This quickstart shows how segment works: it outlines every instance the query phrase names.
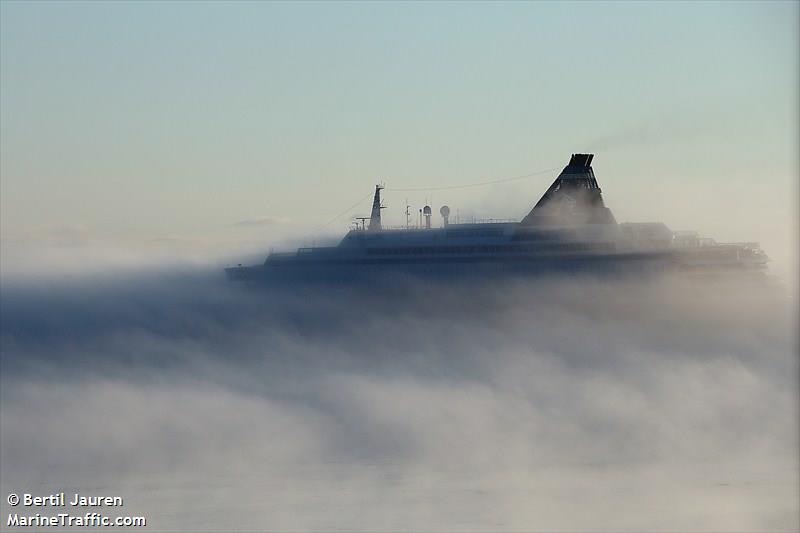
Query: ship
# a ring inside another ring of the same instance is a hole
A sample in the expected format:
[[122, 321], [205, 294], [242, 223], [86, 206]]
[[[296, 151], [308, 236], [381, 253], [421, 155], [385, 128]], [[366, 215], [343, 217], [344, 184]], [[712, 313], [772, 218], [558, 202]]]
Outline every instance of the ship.
[[504, 222], [498, 221], [463, 223], [451, 223], [449, 206], [440, 207], [441, 224], [432, 228], [433, 209], [427, 205], [421, 210], [419, 223], [415, 227], [391, 228], [382, 225], [381, 184], [375, 187], [371, 213], [347, 233], [336, 246], [303, 247], [291, 252], [271, 252], [262, 264], [247, 266], [239, 265], [225, 269], [228, 280], [273, 283], [309, 282], [342, 283], [372, 280], [384, 281], [401, 277], [446, 280], [450, 279], [595, 274], [625, 275], [670, 272], [718, 273], [723, 272], [764, 273], [769, 260], [757, 242], [722, 243], [690, 231], [672, 231], [666, 224], [658, 222], [619, 223], [606, 205], [592, 167], [594, 154], [572, 154], [567, 165], [525, 217], [521, 221]]

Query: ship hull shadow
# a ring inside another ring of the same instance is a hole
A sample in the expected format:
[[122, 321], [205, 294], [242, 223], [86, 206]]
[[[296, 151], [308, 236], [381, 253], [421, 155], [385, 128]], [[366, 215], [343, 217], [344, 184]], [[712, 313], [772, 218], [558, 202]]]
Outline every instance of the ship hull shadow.
[[742, 267], [690, 269], [679, 264], [668, 254], [615, 254], [591, 256], [538, 258], [534, 261], [528, 260], [483, 260], [457, 261], [435, 258], [430, 260], [386, 261], [366, 259], [318, 262], [293, 261], [280, 264], [269, 264], [225, 269], [228, 280], [265, 285], [321, 284], [326, 285], [383, 284], [406, 280], [419, 280], [438, 283], [490, 280], [586, 277], [617, 278], [647, 278], [677, 272], [689, 275], [712, 276], [738, 274], [751, 276], [760, 274]]

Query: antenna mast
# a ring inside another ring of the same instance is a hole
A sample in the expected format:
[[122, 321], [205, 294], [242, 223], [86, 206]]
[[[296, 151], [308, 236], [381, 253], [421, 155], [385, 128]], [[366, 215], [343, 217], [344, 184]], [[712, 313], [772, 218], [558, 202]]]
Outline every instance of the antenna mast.
[[369, 230], [373, 231], [377, 230], [378, 231], [382, 229], [381, 224], [381, 210], [386, 207], [381, 205], [380, 191], [384, 189], [384, 185], [376, 185], [371, 214], [369, 218], [370, 222], [369, 226]]

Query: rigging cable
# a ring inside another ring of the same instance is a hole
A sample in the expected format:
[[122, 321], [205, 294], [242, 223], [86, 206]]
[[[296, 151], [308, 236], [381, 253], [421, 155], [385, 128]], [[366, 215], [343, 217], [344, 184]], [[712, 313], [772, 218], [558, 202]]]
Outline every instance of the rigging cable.
[[371, 192], [349, 207], [345, 210], [338, 214], [327, 222], [326, 222], [320, 227], [325, 227], [327, 226], [347, 213], [352, 210], [368, 198], [374, 194]]
[[401, 188], [386, 187], [387, 191], [403, 192], [422, 191], [434, 191], [460, 189], [496, 184], [518, 180], [556, 171], [560, 168], [558, 167], [506, 178], [505, 178], [482, 182], [478, 182], [469, 184], [435, 187]]
[[[467, 184], [437, 187], [398, 188], [384, 188], [388, 191], [401, 192], [428, 191], [435, 191], [461, 189], [495, 184], [509, 182], [523, 179], [547, 173], [554, 172], [561, 167], [556, 167], [522, 175], [481, 182]], [[374, 193], [370, 192], [355, 203], [322, 225], [321, 227], [325, 227], [338, 219], [352, 210]]]

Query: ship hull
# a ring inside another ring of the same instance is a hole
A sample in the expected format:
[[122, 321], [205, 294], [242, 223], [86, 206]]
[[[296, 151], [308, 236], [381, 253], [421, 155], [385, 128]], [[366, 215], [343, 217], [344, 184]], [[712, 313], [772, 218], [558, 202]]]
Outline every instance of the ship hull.
[[351, 283], [381, 281], [406, 278], [443, 281], [461, 279], [492, 279], [496, 278], [589, 275], [614, 276], [645, 276], [678, 269], [670, 254], [634, 253], [565, 257], [545, 257], [496, 260], [487, 258], [475, 258], [465, 259], [443, 258], [386, 261], [371, 259], [344, 259], [337, 261], [285, 261], [278, 263], [244, 267], [233, 267], [225, 270], [229, 280], [272, 284], [299, 283]]

